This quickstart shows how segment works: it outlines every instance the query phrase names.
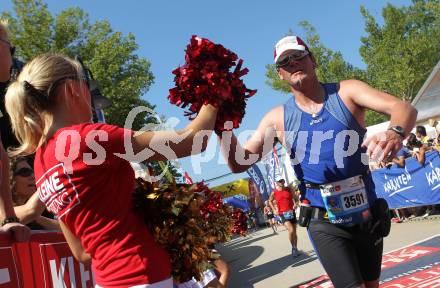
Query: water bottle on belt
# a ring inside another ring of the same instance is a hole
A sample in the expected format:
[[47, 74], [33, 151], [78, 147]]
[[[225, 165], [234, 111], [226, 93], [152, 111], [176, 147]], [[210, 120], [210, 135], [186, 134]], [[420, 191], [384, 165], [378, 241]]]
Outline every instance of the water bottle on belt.
[[313, 209], [310, 205], [310, 201], [307, 199], [303, 199], [300, 204], [300, 211], [298, 221], [298, 225], [303, 226], [301, 227], [306, 227], [308, 226], [312, 215], [312, 211]]

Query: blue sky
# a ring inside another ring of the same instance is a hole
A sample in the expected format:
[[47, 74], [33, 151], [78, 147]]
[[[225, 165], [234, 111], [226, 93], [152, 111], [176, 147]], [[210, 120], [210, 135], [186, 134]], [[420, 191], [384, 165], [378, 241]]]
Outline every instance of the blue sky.
[[[155, 77], [155, 82], [143, 97], [151, 103], [157, 106], [156, 111], [167, 117], [176, 117], [182, 120], [178, 127], [183, 127], [187, 122], [183, 117], [183, 110], [168, 103], [167, 99], [168, 89], [173, 88], [173, 79], [172, 70], [183, 63], [184, 50], [191, 36], [195, 34], [221, 44], [238, 54], [244, 61], [244, 67], [248, 67], [250, 71], [244, 78], [246, 85], [252, 89], [258, 89], [257, 95], [249, 99], [245, 117], [238, 132], [249, 129], [255, 129], [263, 115], [271, 108], [280, 104], [287, 100], [289, 96], [273, 91], [265, 82], [265, 65], [273, 62], [273, 45], [291, 29], [296, 35], [305, 36], [297, 24], [305, 19], [316, 28], [323, 44], [332, 49], [341, 51], [345, 59], [353, 65], [362, 68], [365, 66], [359, 54], [360, 36], [365, 35], [364, 20], [359, 12], [362, 4], [380, 22], [382, 9], [387, 2], [397, 6], [410, 5], [410, 0], [391, 1], [365, 0], [350, 0], [328, 1], [321, 0], [295, 1], [232, 0], [216, 1], [179, 1], [163, 0], [159, 1], [71, 0], [46, 0], [49, 10], [56, 13], [68, 7], [78, 6], [88, 13], [92, 21], [101, 20], [108, 20], [115, 31], [134, 34], [139, 45], [139, 55], [148, 59], [152, 64], [152, 71]], [[190, 161], [188, 157], [180, 161], [183, 167], [196, 180], [212, 178], [229, 172], [227, 165], [218, 163], [218, 146], [212, 137], [209, 149], [216, 149], [214, 160], [201, 164], [202, 175], [196, 175]], [[211, 183], [219, 184], [246, 176], [246, 174], [236, 174]], [[0, 11], [13, 9], [11, 0], [2, 0]]]

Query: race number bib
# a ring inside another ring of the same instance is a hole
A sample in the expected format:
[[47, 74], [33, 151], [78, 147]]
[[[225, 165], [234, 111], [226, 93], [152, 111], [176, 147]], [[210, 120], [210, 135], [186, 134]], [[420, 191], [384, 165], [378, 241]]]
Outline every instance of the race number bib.
[[356, 176], [347, 179], [323, 185], [320, 190], [328, 216], [328, 218], [331, 223], [345, 225], [356, 224], [364, 222], [370, 219], [371, 215], [370, 210], [366, 188], [361, 176]]

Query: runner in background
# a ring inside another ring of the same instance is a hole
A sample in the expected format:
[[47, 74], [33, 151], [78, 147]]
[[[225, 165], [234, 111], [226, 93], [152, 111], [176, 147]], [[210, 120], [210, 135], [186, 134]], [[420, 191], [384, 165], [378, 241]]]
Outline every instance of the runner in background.
[[274, 233], [278, 232], [277, 231], [277, 227], [275, 219], [274, 220], [275, 216], [271, 207], [269, 203], [269, 200], [266, 200], [265, 203], [264, 209], [263, 211], [265, 216], [266, 216], [269, 226], [270, 227], [272, 228]]
[[[297, 234], [296, 229], [297, 219], [295, 209], [294, 197], [293, 193], [289, 187], [285, 187], [285, 179], [280, 179], [275, 182], [275, 188], [271, 194], [268, 201], [270, 206], [273, 210], [275, 215], [279, 215], [281, 217], [282, 221], [288, 232], [288, 237], [292, 247], [292, 251], [291, 252], [293, 257], [298, 257], [300, 254], [297, 247]], [[277, 210], [273, 203], [274, 199], [277, 204]]]

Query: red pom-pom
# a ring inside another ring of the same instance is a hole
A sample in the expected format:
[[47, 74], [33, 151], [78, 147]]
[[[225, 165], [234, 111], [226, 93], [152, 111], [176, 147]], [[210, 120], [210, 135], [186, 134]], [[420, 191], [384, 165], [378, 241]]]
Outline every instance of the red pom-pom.
[[248, 220], [247, 216], [241, 209], [237, 208], [232, 212], [233, 226], [231, 231], [234, 235], [235, 234], [243, 236], [246, 235], [247, 231], [247, 220]]
[[[185, 64], [172, 72], [175, 76], [175, 80], [176, 87], [169, 90], [169, 94], [168, 98], [171, 103], [189, 110], [184, 114], [192, 120], [204, 104], [211, 104], [219, 108], [217, 119], [215, 126], [215, 131], [219, 132], [233, 128], [238, 128], [245, 114], [246, 99], [254, 95], [257, 91], [248, 89], [240, 78], [248, 73], [248, 68], [241, 69], [243, 61], [238, 59], [237, 55], [219, 44], [215, 44], [207, 39], [201, 38], [193, 35], [189, 44], [186, 49]], [[228, 128], [223, 127], [226, 121], [232, 121], [232, 127]], [[229, 70], [234, 66], [236, 66], [233, 72]]]

